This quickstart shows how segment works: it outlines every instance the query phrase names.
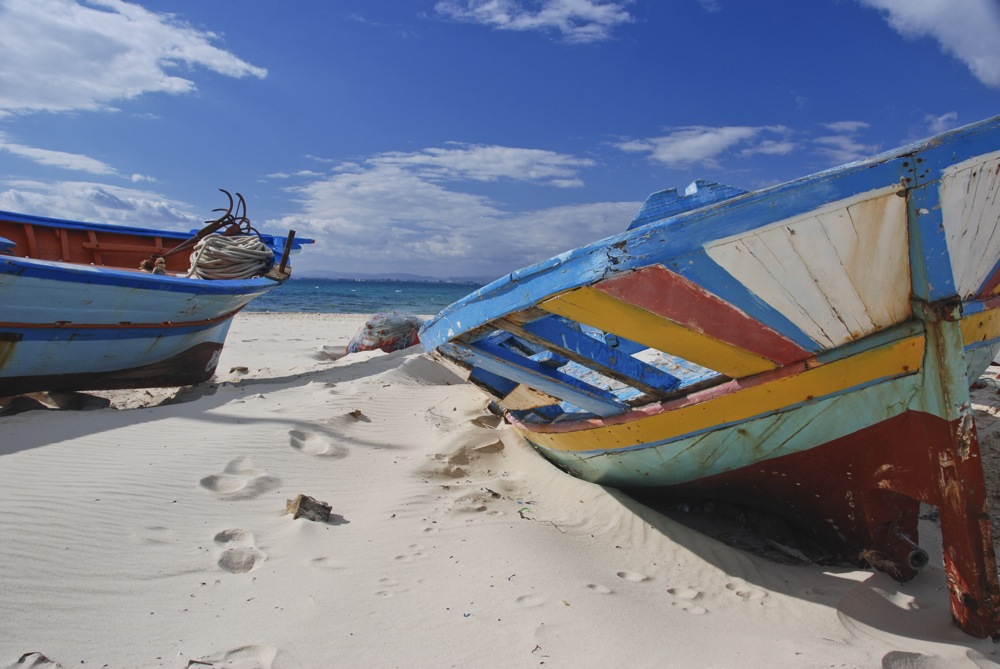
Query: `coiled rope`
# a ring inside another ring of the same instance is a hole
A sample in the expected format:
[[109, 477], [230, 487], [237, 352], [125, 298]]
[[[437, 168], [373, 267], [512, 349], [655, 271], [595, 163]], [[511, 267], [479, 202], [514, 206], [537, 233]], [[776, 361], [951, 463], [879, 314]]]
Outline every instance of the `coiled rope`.
[[186, 277], [205, 279], [244, 279], [263, 275], [273, 263], [273, 252], [256, 236], [225, 236], [217, 234], [211, 234], [202, 238], [195, 246], [190, 258], [190, 268]]

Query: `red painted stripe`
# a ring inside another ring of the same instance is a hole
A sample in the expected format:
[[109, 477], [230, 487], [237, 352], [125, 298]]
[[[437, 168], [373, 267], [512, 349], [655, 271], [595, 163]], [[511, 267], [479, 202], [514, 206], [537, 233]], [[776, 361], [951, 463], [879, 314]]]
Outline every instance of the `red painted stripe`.
[[1000, 265], [999, 263], [985, 283], [977, 296], [984, 299], [992, 296], [992, 294], [1000, 284]]
[[753, 353], [782, 365], [808, 358], [811, 354], [765, 325], [691, 281], [659, 265], [655, 265], [597, 283], [595, 289], [693, 330]]

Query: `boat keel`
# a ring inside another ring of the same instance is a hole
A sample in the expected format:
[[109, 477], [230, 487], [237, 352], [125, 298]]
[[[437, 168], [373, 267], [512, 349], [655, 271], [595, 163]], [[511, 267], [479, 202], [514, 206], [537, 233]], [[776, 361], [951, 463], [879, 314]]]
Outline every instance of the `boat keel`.
[[943, 563], [947, 576], [952, 616], [962, 631], [979, 638], [1000, 636], [1000, 592], [977, 435], [971, 416], [951, 423], [924, 412], [911, 411], [811, 450], [770, 460], [755, 465], [670, 488], [670, 493], [745, 502], [750, 499], [771, 509], [783, 509], [790, 518], [811, 528], [823, 544], [839, 550], [843, 558], [872, 566], [903, 582], [914, 577], [927, 558], [918, 545], [918, 524], [921, 501], [939, 509], [943, 548]]

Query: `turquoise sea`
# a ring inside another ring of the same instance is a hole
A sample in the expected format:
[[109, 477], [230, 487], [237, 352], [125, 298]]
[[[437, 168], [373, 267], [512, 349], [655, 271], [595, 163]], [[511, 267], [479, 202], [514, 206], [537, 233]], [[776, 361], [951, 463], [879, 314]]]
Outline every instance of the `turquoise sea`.
[[266, 295], [254, 300], [247, 306], [246, 311], [255, 312], [288, 312], [373, 314], [388, 311], [399, 311], [404, 313], [420, 315], [433, 315], [446, 306], [479, 288], [479, 284], [467, 284], [405, 281], [384, 281], [294, 278]]

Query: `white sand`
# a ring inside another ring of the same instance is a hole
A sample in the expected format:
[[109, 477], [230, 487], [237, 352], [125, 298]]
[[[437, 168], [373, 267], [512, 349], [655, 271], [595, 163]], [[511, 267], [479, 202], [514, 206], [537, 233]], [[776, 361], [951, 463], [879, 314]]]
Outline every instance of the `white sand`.
[[[364, 353], [333, 361], [324, 347], [344, 346], [364, 316], [240, 315], [234, 325], [221, 361], [218, 386], [181, 393], [179, 403], [122, 410], [32, 410], [0, 419], [0, 667], [127, 667], [866, 667], [917, 668], [998, 666], [997, 645], [966, 636], [952, 625], [934, 525], [921, 528], [933, 562], [913, 582], [900, 585], [881, 574], [846, 568], [781, 565], [728, 547], [648, 510], [619, 493], [573, 479], [542, 460], [509, 428], [495, 425], [482, 394], [418, 352]], [[329, 503], [335, 515], [326, 525], [285, 515], [285, 500], [301, 493]], [[162, 396], [137, 390], [121, 407], [154, 402]]]

